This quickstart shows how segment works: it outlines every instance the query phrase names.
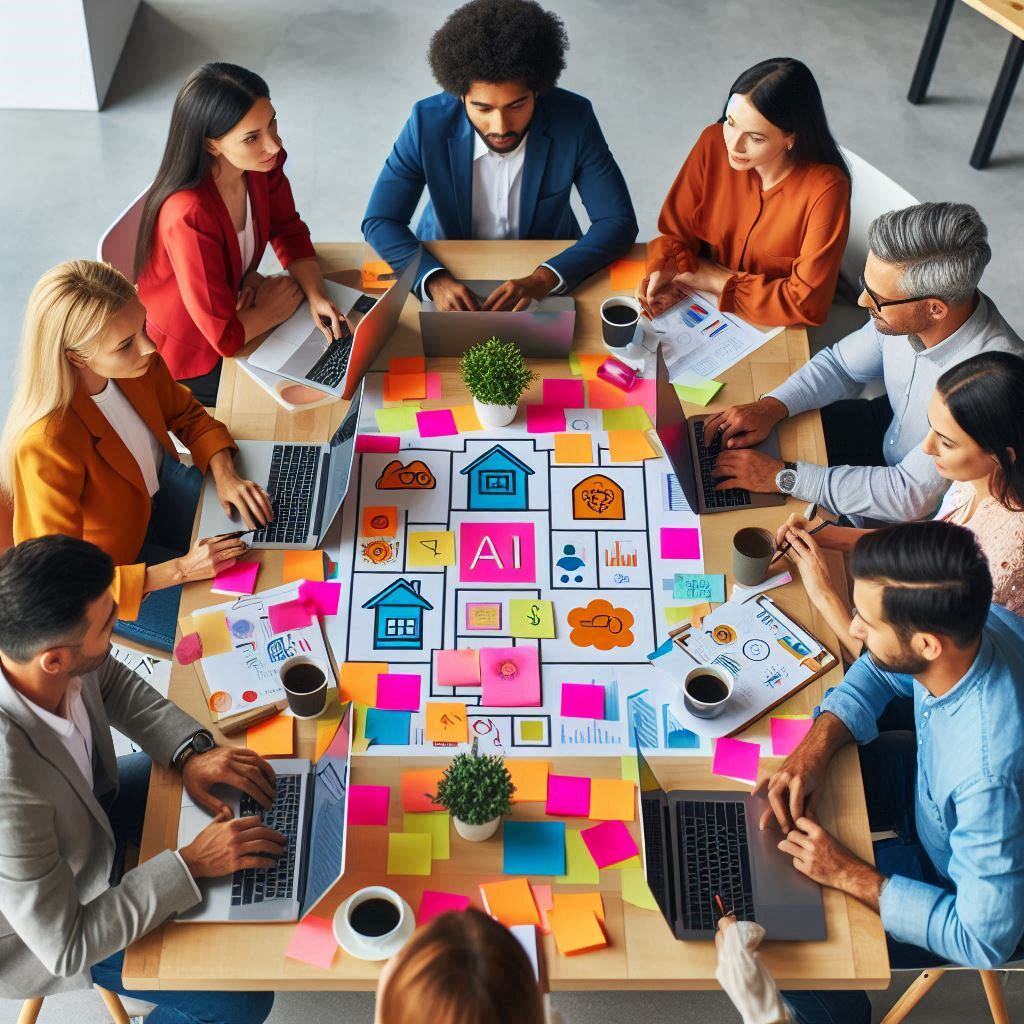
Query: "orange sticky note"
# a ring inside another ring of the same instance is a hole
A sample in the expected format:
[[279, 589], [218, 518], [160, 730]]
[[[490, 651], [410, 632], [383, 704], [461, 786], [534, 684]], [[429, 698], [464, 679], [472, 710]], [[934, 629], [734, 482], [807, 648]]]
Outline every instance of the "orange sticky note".
[[555, 433], [555, 464], [589, 464], [593, 462], [593, 446], [591, 433]]
[[552, 909], [557, 913], [563, 911], [575, 915], [593, 913], [601, 923], [605, 920], [605, 914], [602, 893], [597, 891], [577, 893], [554, 893], [553, 898], [553, 904]]
[[387, 663], [346, 662], [342, 664], [340, 671], [339, 693], [341, 700], [351, 700], [372, 707], [376, 707], [377, 693], [377, 678], [380, 674], [389, 672]]
[[426, 361], [424, 356], [411, 356], [409, 357], [394, 357], [389, 360], [388, 365], [388, 374], [418, 374], [426, 372]]
[[388, 288], [396, 276], [394, 270], [385, 260], [368, 260], [363, 263], [361, 269], [361, 286], [362, 290]]
[[407, 812], [436, 812], [441, 808], [431, 800], [431, 796], [437, 794], [438, 786], [444, 772], [444, 768], [428, 768], [404, 771], [401, 776], [401, 793], [403, 810]]
[[582, 354], [577, 357], [578, 359], [584, 380], [591, 381], [598, 381], [597, 370], [608, 357], [606, 354]]
[[515, 789], [512, 798], [513, 803], [532, 801], [547, 801], [548, 777], [551, 763], [545, 761], [506, 759], [505, 765], [509, 772]]
[[283, 565], [282, 582], [286, 583], [298, 580], [324, 581], [324, 558], [322, 550], [302, 550], [298, 551], [287, 551], [284, 555]]
[[704, 603], [690, 607], [690, 620], [692, 628], [697, 629], [701, 628], [704, 617], [711, 613], [711, 607], [710, 603], [704, 602]]
[[541, 921], [540, 929], [543, 934], [550, 934], [551, 929], [547, 919], [548, 912], [553, 908], [552, 885], [540, 885], [531, 883], [531, 888]]
[[659, 453], [655, 450], [648, 437], [646, 431], [631, 429], [625, 430], [608, 430], [610, 462], [637, 462], [652, 458], [657, 458]]
[[588, 380], [587, 387], [587, 399], [589, 408], [604, 409], [620, 408], [638, 404], [637, 396], [631, 392], [623, 391], [615, 386], [601, 379]]
[[644, 261], [624, 260], [617, 260], [610, 265], [610, 286], [613, 291], [627, 291], [631, 293], [635, 292], [637, 285], [642, 281], [646, 274]]
[[451, 410], [454, 418], [457, 430], [461, 433], [479, 431], [483, 429], [475, 409], [474, 405], [464, 405], [456, 407]]
[[465, 702], [428, 702], [426, 706], [425, 737], [428, 742], [457, 743], [468, 743], [468, 716]]
[[394, 506], [366, 506], [361, 513], [360, 537], [389, 537], [397, 535], [398, 523], [398, 509]]
[[636, 803], [636, 788], [632, 780], [594, 777], [591, 782], [590, 818], [596, 820], [613, 820], [630, 821], [634, 820]]
[[421, 399], [426, 398], [426, 373], [419, 373], [388, 373], [384, 379], [384, 399], [388, 401], [399, 401], [407, 399]]
[[246, 744], [248, 748], [265, 757], [274, 756], [291, 756], [294, 752], [294, 718], [279, 714], [249, 728], [246, 735]]
[[593, 951], [607, 947], [608, 941], [600, 922], [593, 912], [575, 914], [550, 910], [548, 914], [548, 921], [554, 933], [556, 945], [560, 954], [570, 956]]
[[480, 891], [486, 908], [489, 914], [507, 927], [526, 924], [540, 927], [540, 918], [528, 880], [524, 876], [504, 881], [480, 884]]
[[233, 649], [232, 639], [227, 626], [224, 610], [216, 611], [198, 611], [192, 614], [192, 629], [199, 634], [202, 647], [202, 657], [206, 658], [229, 652]]

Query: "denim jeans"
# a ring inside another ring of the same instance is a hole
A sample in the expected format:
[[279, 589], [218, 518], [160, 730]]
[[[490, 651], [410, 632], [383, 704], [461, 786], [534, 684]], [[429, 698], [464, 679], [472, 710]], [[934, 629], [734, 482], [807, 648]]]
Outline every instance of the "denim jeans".
[[[119, 952], [92, 966], [91, 972], [94, 983], [108, 990], [155, 1004], [157, 1008], [147, 1018], [147, 1024], [262, 1024], [270, 1014], [274, 999], [273, 993], [247, 992], [220, 993], [216, 992], [128, 991], [122, 983], [123, 952]], [[119, 788], [109, 801], [103, 801], [114, 835], [119, 858], [127, 845], [138, 845], [141, 837], [151, 765], [149, 757], [141, 752], [118, 759]], [[120, 877], [119, 864], [115, 863], [113, 876]]]

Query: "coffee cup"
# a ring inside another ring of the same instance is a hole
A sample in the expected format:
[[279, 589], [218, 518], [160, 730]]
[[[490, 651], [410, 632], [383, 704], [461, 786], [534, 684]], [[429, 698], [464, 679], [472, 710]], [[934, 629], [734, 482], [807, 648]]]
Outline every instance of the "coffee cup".
[[683, 702], [686, 709], [694, 716], [707, 719], [716, 717], [724, 711], [733, 692], [734, 682], [732, 674], [721, 667], [710, 665], [696, 667], [688, 672], [683, 682]]
[[640, 340], [643, 330], [640, 320], [642, 309], [635, 299], [623, 296], [614, 296], [605, 300], [600, 307], [604, 343], [608, 349], [617, 354], [622, 354]]
[[405, 922], [406, 904], [396, 892], [384, 886], [368, 886], [350, 896], [345, 909], [347, 927], [358, 937], [362, 944], [381, 951], [393, 942]]
[[734, 535], [733, 546], [733, 576], [735, 582], [748, 587], [757, 586], [765, 580], [768, 569], [775, 555], [776, 545], [774, 536], [764, 528], [748, 527], [740, 530]]
[[279, 668], [279, 678], [287, 699], [289, 707], [296, 718], [308, 719], [318, 717], [326, 709], [328, 684], [330, 677], [328, 672], [322, 664], [304, 655], [299, 655], [287, 659]]

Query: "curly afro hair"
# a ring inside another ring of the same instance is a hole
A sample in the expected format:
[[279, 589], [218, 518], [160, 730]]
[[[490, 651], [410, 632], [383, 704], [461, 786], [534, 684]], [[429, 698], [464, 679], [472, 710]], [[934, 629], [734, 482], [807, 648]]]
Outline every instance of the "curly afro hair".
[[475, 81], [494, 83], [525, 80], [531, 90], [539, 94], [548, 91], [554, 86], [565, 67], [565, 53], [569, 45], [563, 22], [554, 14], [545, 10], [534, 0], [472, 0], [453, 12], [431, 39], [428, 57], [433, 75], [443, 90], [457, 96], [464, 96]]

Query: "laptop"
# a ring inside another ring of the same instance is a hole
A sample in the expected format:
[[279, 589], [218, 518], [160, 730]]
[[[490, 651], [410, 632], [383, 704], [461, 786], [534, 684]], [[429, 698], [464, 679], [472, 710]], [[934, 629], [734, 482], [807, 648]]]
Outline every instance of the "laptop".
[[[711, 472], [720, 451], [720, 436], [705, 437], [704, 424], [716, 414], [710, 413], [686, 418], [670, 378], [660, 345], [657, 352], [656, 405], [656, 430], [674, 470], [675, 477], [691, 509], [701, 515], [746, 508], [762, 508], [783, 505], [787, 496], [779, 494], [757, 494], [738, 488], [717, 491]], [[755, 449], [776, 458], [781, 458], [777, 433], [774, 429]]]
[[639, 800], [643, 864], [648, 885], [672, 932], [680, 940], [712, 940], [717, 927], [716, 895], [721, 899], [725, 913], [763, 925], [768, 939], [800, 941], [825, 939], [826, 931], [821, 887], [793, 868], [792, 858], [777, 849], [780, 834], [774, 829], [759, 830], [759, 817], [769, 805], [766, 797], [756, 797], [747, 791], [663, 791], [638, 745]]
[[[245, 868], [226, 878], [198, 880], [204, 901], [176, 918], [180, 921], [198, 922], [267, 921], [294, 921], [306, 916], [345, 873], [346, 819], [352, 732], [351, 702], [343, 705], [342, 719], [328, 747], [314, 764], [306, 759], [274, 759], [277, 795], [274, 805], [267, 811], [247, 795], [224, 786], [221, 795], [236, 817], [259, 816], [265, 824], [287, 836], [287, 849], [273, 868]], [[208, 811], [194, 804], [183, 790], [178, 830], [178, 848], [191, 842], [213, 820]]]
[[327, 294], [346, 317], [353, 330], [343, 329], [343, 336], [330, 342], [311, 321], [307, 302], [303, 303], [289, 319], [275, 329], [247, 360], [252, 366], [322, 391], [335, 397], [349, 399], [395, 329], [415, 277], [420, 258], [418, 253], [384, 295], [377, 299], [335, 282], [325, 281]]
[[[327, 445], [282, 442], [238, 440], [234, 466], [242, 477], [262, 485], [269, 493], [274, 511], [274, 521], [252, 533], [252, 546], [262, 548], [309, 549], [318, 547], [342, 505], [349, 486], [363, 389], [360, 385], [344, 419]], [[198, 537], [211, 537], [239, 530], [239, 520], [232, 518], [222, 509], [212, 476], [207, 475], [204, 485]]]
[[[424, 353], [428, 357], [460, 357], [471, 346], [494, 336], [514, 340], [527, 358], [567, 358], [572, 347], [576, 313], [574, 300], [569, 296], [547, 296], [531, 304], [529, 308], [518, 312], [504, 311], [438, 311], [429, 298], [422, 303], [420, 311], [420, 327]], [[468, 280], [463, 282], [482, 304], [503, 281]]]

